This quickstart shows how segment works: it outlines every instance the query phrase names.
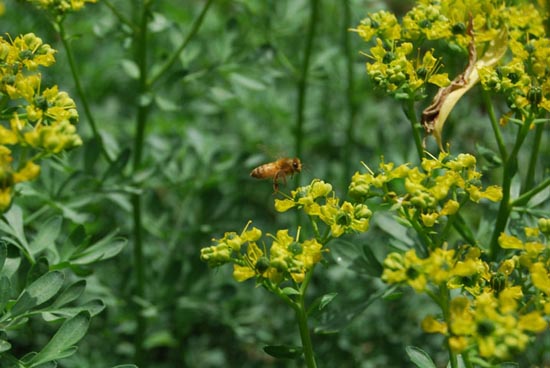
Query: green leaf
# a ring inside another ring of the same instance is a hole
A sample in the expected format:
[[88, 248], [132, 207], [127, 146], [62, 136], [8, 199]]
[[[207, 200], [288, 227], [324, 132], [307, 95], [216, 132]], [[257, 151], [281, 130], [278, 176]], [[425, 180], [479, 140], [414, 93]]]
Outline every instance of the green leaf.
[[111, 368], [139, 368], [136, 365], [132, 364], [124, 364], [122, 365], [118, 365]]
[[281, 359], [297, 359], [302, 355], [303, 351], [302, 347], [298, 346], [286, 345], [272, 345], [268, 346], [265, 346], [263, 349], [266, 353], [276, 358]]
[[56, 295], [63, 285], [64, 277], [63, 273], [59, 271], [53, 271], [48, 273], [47, 273], [39, 278], [26, 288], [20, 295], [10, 312], [12, 316], [16, 316], [26, 312], [49, 300]]
[[121, 66], [126, 74], [131, 78], [136, 80], [140, 78], [140, 73], [138, 65], [133, 61], [128, 59], [122, 59], [120, 62]]
[[4, 275], [0, 276], [0, 311], [3, 311], [8, 301], [10, 296], [10, 292], [11, 284], [9, 278]]
[[329, 293], [322, 296], [321, 299], [318, 309], [321, 310], [325, 308], [338, 294], [334, 292], [333, 293]]
[[41, 277], [49, 271], [49, 266], [48, 259], [45, 257], [40, 257], [31, 267], [26, 276], [26, 285], [29, 285], [33, 283], [33, 282]]
[[115, 238], [117, 231], [114, 231], [103, 238], [94, 244], [84, 249], [80, 249], [71, 256], [70, 260], [72, 264], [79, 265], [91, 264], [98, 261], [107, 259], [115, 256], [123, 249], [127, 242], [127, 240], [122, 238]]
[[116, 158], [110, 165], [103, 175], [100, 181], [105, 181], [111, 178], [116, 177], [120, 177], [124, 169], [128, 163], [132, 152], [128, 149], [124, 149], [126, 150], [121, 151], [119, 155]]
[[82, 312], [71, 318], [66, 320], [56, 333], [43, 349], [29, 361], [29, 367], [35, 367], [41, 364], [71, 356], [77, 349], [74, 345], [84, 337], [88, 329], [91, 317], [88, 312]]
[[39, 227], [39, 231], [35, 238], [30, 243], [29, 247], [34, 255], [35, 255], [42, 250], [49, 247], [55, 246], [55, 240], [59, 235], [61, 229], [62, 219], [59, 215], [51, 218]]
[[14, 205], [10, 209], [10, 210], [3, 215], [5, 221], [0, 221], [0, 230], [11, 236], [9, 237], [3, 237], [4, 240], [10, 243], [23, 250], [26, 254], [31, 254], [27, 240], [24, 233], [22, 211], [19, 207]]
[[230, 78], [233, 82], [246, 88], [255, 91], [262, 91], [266, 89], [266, 85], [263, 83], [257, 80], [237, 73], [232, 73], [234, 74], [231, 74]]
[[378, 227], [400, 243], [405, 246], [404, 249], [408, 249], [414, 245], [414, 241], [410, 237], [408, 233], [408, 228], [399, 223], [397, 220], [389, 215], [380, 214], [376, 217], [376, 221], [375, 223]]
[[177, 111], [180, 109], [180, 105], [179, 105], [172, 99], [171, 99], [157, 95], [155, 97], [155, 102], [159, 109], [163, 111]]
[[324, 334], [328, 334], [335, 333], [339, 331], [347, 326], [359, 315], [364, 312], [367, 307], [374, 302], [390, 291], [396, 289], [395, 285], [390, 287], [385, 287], [370, 295], [369, 298], [363, 301], [359, 304], [346, 311], [341, 311], [332, 319], [328, 321], [323, 325], [319, 326], [315, 329], [315, 333]]
[[0, 342], [0, 353], [3, 352], [7, 351], [11, 349], [11, 345], [8, 341], [1, 339]]
[[0, 241], [0, 272], [1, 272], [6, 260], [7, 256], [7, 246], [5, 241], [1, 240]]
[[105, 305], [102, 300], [98, 299], [94, 299], [84, 304], [77, 306], [71, 307], [53, 308], [49, 307], [41, 310], [43, 319], [47, 321], [56, 321], [60, 319], [70, 318], [74, 316], [83, 311], [88, 312], [92, 317], [98, 314], [105, 309]]
[[288, 295], [299, 295], [300, 293], [299, 291], [294, 288], [290, 287], [284, 287], [286, 288], [282, 289], [283, 294]]
[[383, 272], [383, 268], [381, 264], [376, 257], [373, 252], [369, 245], [366, 244], [362, 246], [363, 254], [355, 259], [351, 268], [356, 271], [371, 276], [379, 278]]
[[61, 293], [51, 305], [52, 308], [58, 308], [71, 302], [75, 300], [82, 294], [85, 289], [86, 285], [86, 280], [79, 280], [68, 287]]
[[437, 368], [435, 364], [429, 355], [423, 350], [417, 347], [411, 346], [407, 346], [406, 349], [407, 354], [413, 363], [419, 368]]
[[307, 314], [310, 316], [314, 317], [318, 315], [320, 311], [321, 311], [339, 294], [334, 292], [332, 293], [328, 293], [321, 296], [314, 301], [309, 308]]

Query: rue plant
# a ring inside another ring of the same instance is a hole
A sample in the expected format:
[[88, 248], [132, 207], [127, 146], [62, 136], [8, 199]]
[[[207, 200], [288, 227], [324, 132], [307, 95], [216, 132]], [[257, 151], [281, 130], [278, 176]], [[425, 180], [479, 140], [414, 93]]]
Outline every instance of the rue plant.
[[[550, 221], [547, 217], [550, 180], [547, 167], [538, 160], [550, 105], [550, 86], [548, 62], [550, 54], [546, 8], [528, 3], [481, 0], [462, 0], [448, 1], [421, 0], [400, 19], [386, 10], [370, 14], [353, 30], [370, 45], [367, 52], [367, 73], [376, 87], [395, 99], [410, 122], [419, 164], [382, 162], [377, 170], [366, 169], [353, 175], [346, 200], [337, 197], [330, 184], [317, 179], [275, 202], [275, 209], [282, 212], [294, 209], [302, 212], [311, 220], [308, 228], [280, 229], [264, 238], [260, 229], [246, 227], [240, 235], [231, 231], [201, 251], [201, 258], [213, 267], [232, 264], [236, 281], [251, 279], [281, 298], [295, 311], [303, 346], [293, 349], [297, 357], [303, 355], [308, 368], [316, 365], [307, 322], [306, 293], [311, 274], [331, 247], [331, 240], [347, 233], [362, 233], [368, 230], [373, 211], [389, 211], [399, 226], [405, 226], [414, 241], [388, 253], [381, 262], [379, 277], [389, 286], [408, 287], [429, 297], [439, 312], [425, 317], [420, 327], [426, 332], [443, 335], [450, 367], [487, 367], [513, 360], [533, 343], [537, 334], [547, 330], [550, 316], [550, 255], [548, 248]], [[457, 104], [474, 93], [481, 93], [488, 126], [495, 138], [476, 153], [447, 153], [464, 137], [445, 134], [445, 124]], [[420, 367], [436, 367], [429, 355], [421, 349], [410, 347], [407, 351], [413, 363]], [[434, 136], [440, 153], [433, 156], [426, 151], [427, 140], [423, 134]], [[491, 162], [491, 170], [483, 175], [477, 165], [480, 159]], [[320, 297], [325, 308], [331, 297]]]
[[[113, 257], [121, 251], [126, 241], [117, 237], [115, 232], [93, 240], [82, 225], [73, 225], [69, 232], [60, 215], [41, 220], [36, 218], [29, 225], [27, 215], [16, 203], [18, 199], [42, 194], [20, 185], [39, 177], [42, 162], [82, 145], [82, 140], [75, 130], [79, 116], [74, 100], [56, 85], [47, 86], [40, 71], [55, 64], [55, 50], [32, 32], [14, 37], [7, 35], [0, 37], [0, 214], [0, 344], [0, 366], [5, 367], [35, 367], [56, 366], [58, 360], [69, 357], [76, 352], [76, 344], [86, 335], [91, 319], [105, 308], [101, 299], [92, 299], [84, 303], [78, 301], [85, 291], [87, 282], [85, 277], [91, 273], [90, 266], [99, 261]], [[58, 15], [82, 8], [83, 3], [53, 1], [55, 2], [37, 2], [43, 7], [54, 8]], [[42, 326], [41, 346], [30, 345], [22, 331], [32, 332], [33, 325]]]

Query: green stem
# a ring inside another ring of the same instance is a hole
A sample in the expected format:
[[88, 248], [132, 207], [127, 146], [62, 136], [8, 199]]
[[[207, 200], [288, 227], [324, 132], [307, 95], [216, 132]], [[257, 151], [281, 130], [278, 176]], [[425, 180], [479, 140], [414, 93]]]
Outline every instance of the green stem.
[[[449, 291], [444, 283], [440, 287], [440, 291], [438, 301], [438, 303], [442, 311], [443, 317], [448, 327], [451, 325], [450, 306], [450, 296]], [[448, 339], [446, 339], [446, 343], [449, 356], [449, 363], [451, 368], [458, 368], [458, 361], [457, 356], [452, 350]]]
[[414, 106], [414, 102], [412, 99], [408, 99], [406, 104], [404, 110], [406, 117], [410, 120], [414, 140], [418, 156], [421, 162], [424, 155], [424, 148], [422, 140], [422, 127], [417, 118]]
[[124, 14], [117, 9], [111, 2], [107, 0], [104, 0], [100, 2], [104, 4], [105, 4], [112, 12], [118, 19], [121, 23], [127, 26], [135, 32], [137, 31], [137, 29], [133, 23], [127, 18], [126, 18]]
[[540, 146], [544, 129], [544, 124], [537, 124], [535, 128], [535, 133], [533, 143], [531, 147], [531, 152], [528, 169], [524, 186], [522, 189], [522, 192], [526, 192], [530, 190], [533, 186], [535, 181], [535, 175], [537, 162], [539, 154]]
[[173, 53], [155, 75], [154, 74], [147, 84], [151, 86], [173, 65], [178, 58], [181, 53], [185, 48], [198, 31], [203, 22], [203, 21], [208, 10], [213, 1], [214, 0], [208, 0], [205, 4], [199, 16], [195, 20], [193, 25], [187, 36], [180, 45]]
[[[140, 75], [138, 85], [138, 97], [136, 123], [136, 133], [134, 143], [133, 170], [134, 173], [139, 170], [141, 164], [147, 118], [151, 104], [142, 103], [142, 99], [150, 93], [147, 83], [147, 51], [148, 47], [147, 42], [147, 22], [150, 2], [147, 0], [142, 0], [140, 9], [138, 30], [134, 35], [134, 44], [136, 48], [135, 58], [140, 70]], [[135, 297], [141, 300], [145, 299], [145, 281], [143, 247], [142, 206], [142, 199], [140, 194], [133, 194], [132, 199], [134, 248], [133, 248], [135, 280], [136, 286], [135, 293]], [[143, 366], [145, 353], [143, 346], [147, 327], [145, 319], [138, 304], [136, 308], [136, 331], [134, 344], [135, 348], [135, 361], [138, 366]]]
[[309, 68], [317, 22], [318, 14], [318, 0], [310, 0], [310, 17], [308, 31], [306, 37], [306, 44], [304, 52], [304, 57], [300, 74], [298, 78], [297, 107], [297, 117], [295, 129], [295, 153], [297, 157], [302, 157], [303, 145], [303, 140], [304, 134], [303, 129], [305, 114], [305, 107], [307, 87], [308, 75]]
[[62, 18], [56, 24], [59, 34], [62, 43], [66, 53], [68, 62], [78, 95], [79, 95], [82, 105], [84, 109], [84, 113], [90, 125], [94, 137], [99, 143], [102, 154], [109, 163], [114, 162], [106, 150], [101, 136], [94, 118], [91, 112], [87, 98], [81, 83], [79, 73], [77, 69], [71, 46], [65, 31]]
[[499, 150], [502, 162], [506, 162], [508, 155], [504, 141], [500, 129], [499, 124], [494, 111], [493, 105], [491, 102], [488, 92], [482, 90], [482, 95], [484, 103], [488, 112], [491, 124]]
[[307, 309], [305, 303], [305, 296], [307, 288], [312, 276], [314, 267], [311, 270], [306, 273], [305, 278], [300, 287], [299, 294], [296, 301], [294, 300], [284, 293], [278, 286], [273, 284], [269, 280], [264, 280], [263, 285], [272, 292], [277, 295], [295, 311], [298, 324], [304, 357], [307, 368], [317, 368], [316, 364], [307, 320]]
[[342, 186], [343, 188], [347, 187], [348, 181], [352, 174], [352, 163], [350, 159], [352, 155], [352, 148], [354, 145], [355, 118], [357, 110], [357, 105], [354, 92], [355, 78], [354, 72], [353, 53], [351, 45], [351, 34], [347, 28], [351, 22], [350, 0], [346, 0], [342, 2], [344, 9], [344, 33], [343, 37], [344, 45], [344, 51], [346, 59], [347, 86], [346, 95], [348, 118], [346, 133], [346, 143], [344, 146], [344, 157], [345, 173], [342, 177], [344, 181]]
[[512, 178], [516, 175], [518, 163], [517, 163], [519, 151], [529, 131], [530, 126], [533, 120], [532, 116], [528, 116], [525, 120], [518, 131], [515, 144], [510, 154], [504, 162], [504, 165], [502, 175], [502, 186], [503, 196], [498, 210], [497, 217], [490, 244], [490, 254], [493, 260], [498, 256], [499, 249], [498, 239], [500, 235], [505, 229], [512, 208], [510, 202]]
[[304, 280], [300, 288], [300, 294], [298, 298], [298, 306], [295, 310], [298, 322], [300, 334], [304, 356], [305, 361], [308, 368], [315, 368], [317, 367], [314, 355], [313, 346], [311, 341], [311, 337], [309, 331], [307, 317], [307, 309], [305, 303], [305, 296], [307, 288], [312, 276], [313, 272], [313, 268], [307, 272]]

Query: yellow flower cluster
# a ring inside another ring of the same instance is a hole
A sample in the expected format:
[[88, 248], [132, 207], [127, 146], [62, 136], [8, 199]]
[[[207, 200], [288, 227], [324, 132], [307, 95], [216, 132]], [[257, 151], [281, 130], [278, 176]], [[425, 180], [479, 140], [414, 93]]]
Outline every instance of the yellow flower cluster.
[[[36, 162], [42, 157], [76, 147], [82, 144], [74, 125], [78, 120], [78, 115], [74, 101], [64, 92], [60, 92], [56, 86], [42, 90], [41, 85], [41, 75], [36, 71], [40, 66], [49, 67], [55, 62], [55, 51], [34, 34], [31, 33], [7, 40], [0, 38], [0, 97], [3, 101], [1, 115], [4, 119], [0, 125], [0, 212], [5, 211], [11, 203], [15, 183], [32, 180], [39, 175], [40, 169]], [[17, 157], [13, 158], [11, 147], [17, 147]]]
[[379, 173], [355, 173], [350, 184], [349, 192], [352, 197], [360, 201], [375, 195], [381, 195], [390, 203], [394, 203], [397, 208], [402, 210], [401, 214], [408, 219], [420, 220], [425, 227], [432, 227], [437, 223], [440, 217], [452, 215], [458, 211], [464, 196], [475, 203], [484, 198], [493, 201], [499, 201], [502, 197], [502, 189], [497, 186], [490, 186], [483, 190], [480, 185], [481, 173], [476, 170], [476, 160], [474, 156], [467, 154], [461, 154], [454, 158], [450, 158], [448, 153], [441, 153], [438, 158], [424, 158], [422, 162], [422, 170], [404, 165], [396, 167], [392, 164], [381, 163]]
[[370, 217], [372, 213], [366, 205], [361, 203], [355, 204], [345, 201], [341, 205], [339, 199], [335, 196], [331, 185], [315, 178], [310, 185], [301, 187], [291, 192], [291, 196], [286, 199], [275, 199], [275, 209], [280, 212], [284, 212], [292, 208], [296, 208], [301, 209], [314, 220], [318, 219], [330, 228], [330, 237], [339, 237], [347, 232], [364, 232], [368, 230]]
[[292, 280], [297, 283], [301, 283], [309, 270], [322, 259], [322, 244], [313, 238], [300, 242], [298, 236], [294, 238], [288, 234], [288, 230], [279, 230], [276, 235], [268, 234], [272, 242], [269, 253], [258, 246], [258, 242], [262, 237], [262, 231], [256, 228], [247, 231], [250, 221], [240, 235], [234, 232], [225, 233], [222, 239], [213, 239], [215, 245], [201, 249], [201, 260], [205, 261], [212, 267], [217, 267], [227, 263], [234, 263], [233, 277], [240, 282], [256, 277], [258, 281], [267, 280], [273, 283], [278, 284], [286, 280]]
[[506, 98], [508, 107], [516, 111], [522, 111], [530, 106], [550, 111], [550, 75], [547, 67], [547, 61], [550, 56], [550, 41], [545, 33], [544, 18], [533, 4], [519, 4], [515, 6], [508, 6], [500, 9], [500, 24], [506, 25], [508, 36], [508, 48], [511, 54], [506, 62], [481, 68], [479, 72], [482, 85], [487, 90], [503, 94]]
[[[403, 99], [414, 99], [423, 96], [425, 84], [430, 83], [443, 88], [451, 83], [446, 73], [439, 72], [443, 58], [433, 54], [435, 50], [421, 46], [424, 41], [447, 43], [448, 47], [440, 49], [461, 49], [466, 51], [473, 40], [479, 59], [483, 59], [485, 53], [492, 53], [496, 46], [488, 47], [489, 43], [499, 39], [499, 34], [506, 33], [505, 41], [513, 57], [506, 65], [494, 65], [488, 62], [479, 69], [480, 78], [485, 88], [504, 94], [511, 108], [521, 109], [530, 104], [550, 111], [550, 80], [546, 66], [550, 51], [549, 42], [545, 35], [543, 22], [544, 18], [533, 4], [521, 4], [510, 6], [490, 0], [463, 0], [451, 1], [423, 0], [404, 15], [401, 24], [394, 15], [386, 11], [369, 14], [354, 31], [367, 42], [374, 40], [375, 44], [367, 55], [372, 60], [367, 65], [367, 72], [376, 85], [390, 94]], [[473, 29], [468, 32], [470, 21]]]
[[81, 10], [87, 3], [94, 3], [98, 0], [26, 0], [38, 7], [52, 12], [53, 13], [58, 15], [62, 15], [68, 12], [72, 12]]
[[[422, 326], [425, 332], [444, 334], [448, 339], [450, 348], [456, 353], [461, 353], [475, 345], [480, 357], [490, 359], [506, 359], [516, 352], [524, 350], [532, 334], [544, 331], [548, 325], [544, 317], [550, 316], [550, 271], [550, 257], [547, 251], [547, 246], [541, 239], [550, 224], [549, 219], [540, 219], [538, 228], [525, 228], [525, 233], [529, 241], [523, 241], [517, 237], [502, 233], [499, 239], [500, 246], [513, 252], [507, 257], [496, 264], [489, 264], [483, 260], [482, 251], [477, 247], [467, 247], [456, 249], [446, 249], [436, 248], [425, 257], [419, 257], [413, 248], [404, 254], [390, 253], [384, 261], [384, 270], [381, 278], [388, 283], [408, 285], [418, 292], [424, 292], [436, 299], [446, 312], [441, 317], [429, 316], [424, 319]], [[463, 293], [449, 300], [443, 297], [446, 290], [461, 289]], [[540, 291], [533, 293], [533, 287]]]

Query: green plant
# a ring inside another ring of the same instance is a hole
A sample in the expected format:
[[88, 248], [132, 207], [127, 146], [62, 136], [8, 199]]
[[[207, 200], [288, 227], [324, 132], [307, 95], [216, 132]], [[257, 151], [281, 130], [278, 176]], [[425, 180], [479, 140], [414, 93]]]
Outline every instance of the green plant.
[[[40, 224], [36, 223], [36, 231], [28, 230], [25, 225], [21, 208], [13, 204], [14, 197], [32, 196], [32, 191], [20, 191], [21, 184], [36, 178], [40, 172], [38, 162], [83, 144], [74, 126], [78, 119], [75, 103], [66, 92], [59, 91], [57, 85], [46, 89], [37, 70], [40, 66], [49, 67], [54, 63], [54, 50], [34, 34], [30, 33], [11, 39], [0, 39], [1, 55], [0, 71], [2, 78], [0, 89], [3, 122], [9, 122], [1, 126], [2, 176], [2, 198], [0, 208], [3, 214], [0, 224], [1, 241], [0, 248], [0, 315], [1, 347], [0, 358], [4, 367], [37, 367], [72, 355], [77, 350], [75, 346], [86, 334], [91, 318], [103, 310], [105, 304], [100, 300], [91, 300], [83, 304], [75, 303], [85, 290], [86, 281], [77, 277], [86, 275], [88, 266], [96, 262], [113, 257], [121, 250], [125, 242], [115, 238], [113, 234], [93, 243], [82, 226], [76, 228], [68, 235], [62, 235], [62, 218], [53, 216]], [[17, 347], [20, 342], [21, 330], [30, 329], [30, 323], [38, 317], [42, 317], [43, 324], [53, 327], [63, 322], [51, 337], [47, 336], [43, 347], [31, 345], [25, 355], [20, 357]]]
[[[488, 1], [419, 1], [401, 20], [386, 10], [370, 14], [354, 31], [367, 41], [376, 40], [366, 55], [370, 60], [367, 71], [373, 83], [400, 102], [410, 123], [420, 165], [381, 162], [379, 170], [354, 174], [349, 187], [349, 200], [342, 203], [330, 185], [316, 179], [308, 186], [298, 188], [285, 198], [275, 200], [275, 209], [284, 212], [291, 208], [302, 210], [310, 219], [311, 229], [297, 228], [295, 238], [288, 235], [289, 229], [278, 230], [270, 247], [260, 242], [261, 230], [245, 230], [242, 234], [228, 233], [201, 252], [201, 258], [214, 268], [230, 262], [234, 267], [233, 277], [239, 282], [254, 277], [257, 283], [284, 300], [296, 313], [303, 346], [286, 349], [265, 349], [269, 353], [281, 357], [303, 358], [308, 368], [317, 366], [306, 320], [304, 302], [311, 274], [332, 241], [347, 232], [366, 232], [373, 212], [389, 211], [394, 215], [393, 231], [404, 227], [409, 234], [402, 243], [396, 236], [393, 244], [396, 249], [385, 254], [382, 263], [374, 256], [376, 243], [365, 247], [364, 271], [391, 285], [408, 285], [418, 293], [427, 295], [438, 311], [425, 316], [421, 326], [425, 332], [441, 334], [444, 338], [450, 367], [493, 366], [514, 358], [521, 362], [521, 353], [548, 324], [548, 221], [546, 217], [549, 179], [542, 174], [537, 177], [543, 125], [547, 123], [547, 55], [550, 49], [544, 24], [546, 13], [527, 3], [507, 4]], [[457, 135], [444, 136], [444, 125], [456, 105], [480, 84], [498, 152], [480, 148], [500, 172], [499, 183], [482, 189], [483, 178], [474, 155], [462, 153], [454, 157], [445, 152], [444, 139], [459, 140]], [[427, 352], [411, 347], [406, 352], [418, 367], [435, 367]], [[425, 151], [422, 130], [435, 136], [441, 154], [436, 158]], [[428, 101], [430, 86], [439, 88], [419, 119], [417, 101]], [[312, 304], [325, 308], [335, 298], [330, 292]], [[457, 66], [458, 72], [449, 67], [457, 57], [462, 57], [465, 67]], [[495, 116], [495, 106], [503, 110], [500, 127]], [[532, 130], [534, 134], [530, 148], [523, 145]], [[505, 104], [491, 101], [490, 97], [504, 97]], [[498, 209], [485, 205], [486, 201], [499, 202]], [[516, 126], [515, 132], [506, 132], [511, 122]], [[506, 144], [506, 136], [514, 143]], [[522, 183], [514, 187], [514, 180]]]

